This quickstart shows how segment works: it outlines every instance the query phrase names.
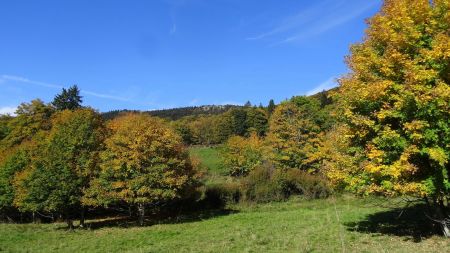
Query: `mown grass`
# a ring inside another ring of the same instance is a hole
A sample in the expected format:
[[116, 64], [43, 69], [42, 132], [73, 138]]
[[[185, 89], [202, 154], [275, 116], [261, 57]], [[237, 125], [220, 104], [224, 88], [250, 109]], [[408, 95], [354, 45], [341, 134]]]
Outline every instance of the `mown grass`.
[[360, 199], [344, 196], [336, 199], [306, 201], [301, 199], [292, 199], [287, 202], [272, 203], [259, 205], [238, 205], [231, 207], [236, 211], [226, 214], [180, 223], [165, 223], [144, 227], [102, 227], [95, 229], [67, 231], [64, 224], [0, 224], [0, 251], [5, 252], [413, 252], [450, 252], [450, 242], [442, 237], [436, 236], [423, 220], [417, 221], [417, 211], [408, 207], [398, 219], [399, 210], [392, 207], [383, 199]]

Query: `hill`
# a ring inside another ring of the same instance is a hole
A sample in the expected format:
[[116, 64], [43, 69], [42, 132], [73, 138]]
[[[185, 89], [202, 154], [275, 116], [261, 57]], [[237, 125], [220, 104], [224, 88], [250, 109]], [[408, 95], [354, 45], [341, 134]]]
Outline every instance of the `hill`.
[[[121, 110], [113, 110], [102, 114], [105, 119], [110, 119], [114, 118], [123, 113], [132, 112], [141, 112], [146, 113], [150, 115], [170, 120], [177, 120], [184, 117], [188, 116], [211, 115], [217, 115], [225, 112], [233, 108], [240, 108], [244, 106], [236, 105], [203, 105], [201, 106], [194, 106], [174, 108], [155, 110], [148, 111], [128, 110], [127, 109]], [[329, 96], [330, 92], [336, 92], [338, 88], [334, 88], [329, 90], [325, 90], [318, 93], [310, 96], [319, 100], [322, 105], [327, 105], [333, 103]]]
[[[141, 111], [150, 115], [166, 119], [172, 120], [176, 120], [187, 116], [210, 115], [215, 115], [223, 113], [229, 110], [229, 109], [243, 107], [236, 105], [205, 105], [201, 106], [195, 106], [185, 107], [166, 109], [147, 111]], [[107, 119], [111, 119], [117, 117], [120, 113], [135, 112], [141, 112], [136, 110], [115, 110], [107, 112], [101, 114]]]

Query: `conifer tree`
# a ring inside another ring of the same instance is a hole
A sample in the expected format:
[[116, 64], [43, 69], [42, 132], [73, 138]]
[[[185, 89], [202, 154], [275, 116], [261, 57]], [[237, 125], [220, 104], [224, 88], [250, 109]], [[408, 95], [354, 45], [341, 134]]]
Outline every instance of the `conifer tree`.
[[273, 111], [274, 111], [276, 106], [273, 99], [272, 98], [269, 102], [267, 109], [270, 116], [271, 114], [272, 116]]
[[259, 137], [265, 136], [266, 133], [268, 129], [268, 116], [266, 111], [262, 109], [258, 108], [249, 108], [247, 112], [246, 127], [248, 128], [247, 131], [247, 135], [251, 135], [251, 132], [255, 132]]
[[69, 110], [74, 110], [80, 108], [81, 108], [82, 101], [82, 97], [80, 95], [80, 90], [79, 90], [77, 85], [73, 85], [67, 89], [63, 88], [61, 93], [55, 96], [54, 101], [53, 99], [52, 105], [59, 111], [68, 109]]

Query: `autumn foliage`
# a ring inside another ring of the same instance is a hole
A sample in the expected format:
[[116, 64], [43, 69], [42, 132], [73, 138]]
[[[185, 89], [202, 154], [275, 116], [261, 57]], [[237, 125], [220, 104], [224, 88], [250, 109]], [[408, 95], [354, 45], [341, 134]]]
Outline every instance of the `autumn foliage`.
[[363, 41], [351, 47], [351, 54], [347, 60], [351, 72], [340, 80], [339, 90], [334, 97], [337, 102], [336, 109], [342, 121], [329, 136], [321, 147], [321, 151], [327, 156], [324, 162], [324, 171], [335, 185], [363, 194], [404, 195], [423, 197], [430, 207], [435, 207], [433, 216], [441, 225], [446, 236], [450, 236], [446, 203], [450, 193], [450, 85], [450, 2], [446, 0], [420, 0], [416, 1], [404, 0], [385, 0], [381, 11], [368, 21], [369, 28]]
[[254, 133], [248, 138], [238, 136], [234, 136], [229, 139], [222, 150], [222, 154], [223, 164], [228, 170], [230, 175], [235, 176], [245, 176], [247, 175], [256, 168], [261, 165], [264, 161], [269, 159], [270, 154], [268, 149], [265, 145], [264, 141]]
[[[85, 211], [89, 208], [102, 206], [106, 207], [123, 204], [139, 208], [140, 220], [143, 225], [144, 210], [148, 206], [155, 207], [163, 203], [188, 196], [198, 183], [196, 170], [185, 149], [180, 136], [163, 120], [140, 114], [128, 114], [106, 123], [100, 114], [92, 109], [78, 105], [71, 109], [58, 109], [39, 100], [35, 100], [28, 104], [24, 103], [20, 106], [15, 117], [1, 117], [0, 162], [0, 215], [26, 213], [51, 219], [62, 218], [68, 222], [69, 227], [73, 226], [72, 220], [77, 217], [81, 219], [80, 225], [84, 224]], [[77, 101], [66, 94], [66, 101]]]
[[110, 134], [105, 143], [105, 149], [101, 155], [102, 161], [100, 175], [92, 184], [85, 202], [94, 205], [106, 205], [117, 202], [124, 202], [129, 205], [133, 205], [139, 208], [141, 223], [144, 215], [145, 207], [165, 202], [183, 197], [196, 186], [196, 171], [191, 162], [179, 136], [160, 119], [141, 114], [128, 114], [115, 119], [108, 123]]
[[252, 107], [250, 103], [215, 115], [195, 115], [183, 117], [170, 122], [141, 113], [124, 114], [107, 122], [95, 110], [80, 106], [81, 98], [76, 87], [59, 95], [52, 105], [36, 100], [19, 106], [16, 117], [0, 116], [0, 213], [19, 211], [31, 213], [39, 212], [64, 215], [69, 221], [76, 211], [82, 213], [87, 207], [104, 208], [115, 206], [137, 208], [142, 225], [144, 221], [145, 210], [189, 196], [200, 182], [196, 166], [189, 157], [184, 145], [221, 145], [223, 164], [233, 182], [231, 192], [234, 200], [237, 192], [247, 199], [258, 201], [282, 200], [290, 194], [312, 192], [310, 196], [321, 197], [330, 195], [330, 184], [337, 190], [354, 192], [363, 196], [373, 194], [388, 196], [405, 195], [424, 198], [430, 206], [438, 207], [434, 218], [443, 221], [444, 233], [450, 236], [448, 205], [450, 191], [450, 0], [385, 0], [380, 12], [370, 19], [363, 41], [352, 46], [347, 61], [350, 73], [339, 79], [339, 87], [330, 92], [322, 92], [314, 96], [296, 96], [277, 105], [272, 101], [268, 107]]
[[352, 188], [357, 188], [359, 192], [393, 194], [397, 193], [439, 197], [449, 194], [450, 186], [448, 176], [450, 150], [448, 145], [450, 141], [450, 92], [449, 81], [450, 39], [449, 35], [450, 23], [450, 8], [449, 1], [436, 0], [431, 3], [427, 0], [413, 1], [385, 1], [381, 12], [370, 19], [366, 37], [363, 42], [352, 47], [352, 53], [348, 60], [348, 64], [352, 71], [349, 75], [340, 80], [341, 86], [338, 95], [342, 116], [347, 128], [343, 135], [347, 136], [350, 149], [358, 149], [364, 159], [356, 163], [353, 170], [344, 177]]

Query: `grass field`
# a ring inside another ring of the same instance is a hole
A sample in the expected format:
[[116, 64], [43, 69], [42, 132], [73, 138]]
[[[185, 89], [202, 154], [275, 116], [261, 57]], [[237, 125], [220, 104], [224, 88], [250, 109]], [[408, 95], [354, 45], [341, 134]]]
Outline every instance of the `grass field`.
[[207, 179], [207, 183], [219, 183], [227, 180], [228, 177], [226, 176], [227, 172], [223, 167], [221, 163], [220, 155], [219, 151], [219, 147], [191, 147], [189, 150], [191, 156], [198, 158], [202, 164], [208, 171]]
[[[294, 198], [289, 201], [255, 205], [241, 204], [230, 206], [225, 210], [205, 211], [201, 213], [186, 214], [175, 220], [150, 220], [154, 225], [143, 227], [137, 227], [134, 222], [118, 219], [88, 221], [88, 229], [79, 229], [68, 231], [65, 224], [60, 223], [50, 224], [0, 224], [0, 252], [221, 252], [440, 252], [450, 252], [450, 241], [436, 235], [429, 221], [425, 219], [421, 209], [416, 206], [405, 208], [395, 200], [376, 198], [361, 199], [345, 195], [322, 200], [304, 200], [300, 198]], [[209, 171], [208, 183], [216, 183], [226, 179], [225, 172], [221, 169], [218, 148], [197, 148], [190, 148], [191, 155], [198, 157]]]
[[307, 201], [299, 199], [293, 199], [287, 202], [249, 206], [239, 205], [232, 207], [233, 211], [227, 212], [210, 217], [200, 215], [194, 220], [177, 223], [165, 223], [144, 227], [131, 227], [109, 226], [86, 230], [67, 231], [64, 224], [27, 224], [23, 225], [11, 224], [0, 224], [0, 252], [413, 252], [450, 252], [450, 241], [436, 235], [416, 217], [416, 210], [409, 208], [398, 218], [399, 211], [382, 205], [391, 205], [382, 199], [369, 199], [363, 200], [345, 196], [334, 199]]

